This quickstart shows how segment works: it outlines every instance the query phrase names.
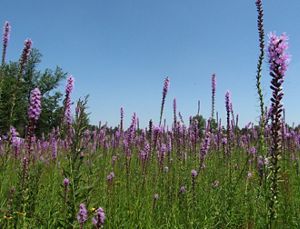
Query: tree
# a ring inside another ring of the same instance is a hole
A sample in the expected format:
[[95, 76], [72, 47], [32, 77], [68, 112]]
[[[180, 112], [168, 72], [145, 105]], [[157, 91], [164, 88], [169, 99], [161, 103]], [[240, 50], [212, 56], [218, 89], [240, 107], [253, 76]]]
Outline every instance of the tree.
[[[27, 117], [27, 111], [30, 91], [36, 87], [38, 87], [42, 94], [42, 110], [41, 117], [37, 124], [37, 134], [39, 135], [43, 132], [47, 134], [55, 127], [59, 126], [61, 119], [63, 110], [62, 105], [62, 94], [57, 89], [61, 81], [66, 78], [66, 73], [63, 72], [61, 68], [57, 67], [55, 70], [47, 69], [43, 71], [38, 70], [38, 65], [41, 61], [42, 55], [37, 49], [32, 49], [30, 56], [25, 68], [25, 71], [17, 88], [17, 79], [19, 72], [19, 62], [10, 62], [1, 66], [0, 68], [1, 73], [0, 98], [0, 131], [2, 134], [8, 132], [10, 126], [16, 127], [20, 134], [24, 136], [28, 122]], [[10, 114], [12, 103], [12, 94], [15, 93], [16, 99], [14, 113], [10, 119]]]

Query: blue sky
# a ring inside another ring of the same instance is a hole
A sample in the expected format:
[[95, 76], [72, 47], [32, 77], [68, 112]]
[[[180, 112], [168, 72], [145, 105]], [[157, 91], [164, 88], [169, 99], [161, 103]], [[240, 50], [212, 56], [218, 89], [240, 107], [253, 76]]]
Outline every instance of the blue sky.
[[[9, 0], [0, 0], [1, 9], [0, 22], [10, 21], [12, 28], [11, 38], [8, 49], [8, 60], [18, 60], [25, 38], [31, 38], [35, 48], [39, 49], [44, 57], [40, 69], [53, 68], [58, 65], [75, 77], [75, 90], [73, 96], [74, 100], [90, 93], [89, 106], [91, 122], [95, 124], [99, 121], [108, 121], [108, 125], [117, 125], [119, 121], [119, 110], [122, 105], [125, 111], [125, 121], [127, 126], [134, 111], [138, 114], [142, 126], [146, 125], [151, 118], [158, 123], [163, 80], [166, 76], [170, 76], [170, 88], [166, 103], [165, 116], [170, 124], [172, 120], [172, 99], [176, 97], [179, 110], [186, 119], [197, 112], [197, 101], [201, 99], [201, 113], [208, 118], [211, 108], [210, 80], [212, 72], [217, 74], [216, 110], [225, 118], [224, 97], [227, 88], [232, 92], [233, 108], [240, 116], [241, 125], [258, 120], [259, 110], [255, 86], [255, 77], [258, 52], [258, 37], [257, 33], [255, 0], [233, 0], [229, 1], [217, 0], [91, 0], [84, 1], [58, 0], [45, 1], [31, 0], [23, 1]], [[300, 37], [299, 22], [300, 0], [273, 0], [264, 2], [265, 20], [265, 31], [286, 32], [290, 38], [290, 51], [292, 58], [284, 86], [285, 95], [284, 99], [287, 121], [299, 123], [300, 111], [299, 96], [300, 86]], [[265, 63], [262, 84], [266, 102], [269, 103], [270, 91], [269, 87], [270, 77]], [[61, 85], [62, 91], [65, 83]]]

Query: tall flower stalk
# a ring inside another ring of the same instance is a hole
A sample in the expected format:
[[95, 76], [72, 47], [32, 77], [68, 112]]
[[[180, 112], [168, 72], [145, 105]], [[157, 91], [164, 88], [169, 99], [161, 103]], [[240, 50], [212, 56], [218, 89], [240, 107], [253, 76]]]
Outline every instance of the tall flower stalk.
[[210, 105], [212, 105], [211, 110], [211, 120], [215, 119], [214, 118], [215, 108], [215, 101], [216, 85], [216, 75], [214, 74], [212, 74], [211, 80], [212, 86], [211, 84], [212, 88], [212, 102], [211, 100], [212, 104]]
[[231, 128], [232, 130], [231, 125], [230, 116], [232, 108], [231, 103], [230, 93], [228, 90], [225, 95], [225, 105], [226, 109], [227, 123], [227, 131], [226, 129], [227, 137], [227, 149], [226, 153], [228, 156], [231, 152]]
[[31, 153], [32, 141], [34, 137], [34, 130], [37, 122], [40, 116], [42, 108], [41, 105], [41, 93], [39, 89], [37, 88], [36, 88], [32, 90], [30, 96], [30, 101], [28, 111], [29, 124], [28, 127], [27, 139], [28, 159], [30, 159]]
[[20, 178], [20, 183], [18, 192], [21, 194], [21, 201], [20, 201], [24, 215], [23, 216], [23, 225], [25, 229], [27, 224], [26, 217], [26, 213], [30, 216], [30, 212], [26, 212], [27, 208], [30, 203], [29, 198], [30, 200], [30, 195], [28, 186], [30, 185], [30, 181], [33, 181], [36, 177], [33, 176], [29, 177], [29, 167], [30, 161], [32, 157], [31, 152], [32, 154], [32, 147], [34, 136], [34, 132], [36, 124], [40, 116], [41, 112], [41, 94], [40, 89], [36, 88], [31, 91], [28, 112], [28, 117], [29, 121], [27, 133], [27, 155], [23, 158], [22, 165], [22, 170]]
[[10, 124], [12, 124], [14, 116], [14, 110], [16, 105], [17, 93], [20, 89], [19, 90], [21, 79], [24, 73], [26, 64], [27, 64], [31, 51], [32, 47], [32, 43], [31, 39], [26, 39], [24, 42], [24, 46], [19, 62], [19, 72], [18, 74], [16, 83], [15, 83], [13, 92], [12, 97], [12, 102], [9, 119], [10, 120]]
[[3, 31], [3, 39], [2, 56], [2, 62], [1, 60], [2, 66], [6, 63], [5, 62], [6, 52], [10, 36], [11, 27], [8, 21], [7, 20], [4, 24]]
[[124, 119], [124, 110], [122, 106], [120, 109], [120, 131], [122, 132], [123, 131]]
[[262, 67], [263, 62], [265, 53], [264, 52], [265, 45], [264, 44], [264, 33], [263, 18], [264, 12], [263, 14], [262, 0], [256, 0], [255, 4], [256, 4], [257, 11], [258, 15], [257, 19], [257, 23], [259, 38], [259, 48], [260, 52], [257, 65], [256, 84], [257, 91], [259, 99], [260, 107], [260, 121], [259, 142], [259, 148], [260, 154], [264, 155], [265, 153], [264, 131], [265, 124], [266, 122], [265, 118], [264, 103], [263, 95], [261, 87]]
[[67, 83], [65, 92], [65, 96], [64, 113], [64, 121], [68, 128], [70, 127], [72, 123], [71, 108], [71, 95], [74, 85], [74, 80], [73, 76], [70, 75], [67, 80]]
[[278, 36], [274, 33], [270, 33], [269, 37], [268, 52], [268, 61], [270, 65], [270, 74], [272, 78], [270, 87], [272, 91], [271, 106], [272, 110], [271, 117], [271, 134], [272, 142], [271, 147], [270, 176], [269, 174], [270, 182], [270, 190], [271, 194], [269, 204], [269, 217], [271, 227], [276, 218], [277, 214], [278, 194], [279, 196], [278, 184], [280, 176], [279, 174], [280, 170], [279, 160], [282, 140], [281, 131], [281, 119], [283, 108], [281, 101], [283, 97], [282, 86], [287, 68], [289, 60], [289, 56], [287, 53], [288, 45], [287, 41], [288, 39], [285, 34]]
[[169, 87], [170, 82], [168, 77], [166, 77], [164, 81], [164, 83], [162, 95], [162, 101], [161, 105], [160, 118], [159, 126], [161, 126], [162, 119], [163, 113], [164, 108], [165, 100]]

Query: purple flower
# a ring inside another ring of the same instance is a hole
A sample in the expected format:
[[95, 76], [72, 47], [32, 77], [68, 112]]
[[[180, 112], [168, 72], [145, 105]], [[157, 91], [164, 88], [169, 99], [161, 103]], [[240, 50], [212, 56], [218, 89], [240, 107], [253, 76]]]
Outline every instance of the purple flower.
[[177, 114], [176, 110], [177, 110], [176, 98], [174, 98], [173, 101], [173, 117], [174, 125], [174, 129], [176, 129], [177, 121], [177, 117], [176, 112]]
[[2, 58], [2, 65], [3, 65], [5, 61], [6, 51], [7, 48], [10, 35], [11, 26], [10, 25], [8, 21], [7, 20], [4, 24], [3, 31], [3, 43]]
[[212, 111], [211, 118], [214, 119], [214, 113], [215, 105], [215, 101], [216, 85], [216, 75], [214, 74], [212, 74], [211, 82], [212, 84]]
[[24, 42], [24, 47], [21, 55], [20, 62], [20, 73], [22, 74], [24, 70], [25, 66], [26, 62], [27, 63], [30, 53], [31, 53], [32, 43], [31, 39], [26, 39]]
[[227, 133], [226, 131], [227, 135], [227, 147], [226, 151], [227, 155], [229, 155], [231, 150], [230, 141], [231, 143], [231, 131], [232, 127], [231, 129], [230, 118], [230, 114], [232, 111], [232, 105], [231, 100], [230, 93], [228, 90], [225, 95], [225, 104], [226, 108], [227, 124]]
[[96, 215], [97, 216], [93, 217], [92, 221], [93, 225], [97, 228], [99, 228], [104, 225], [105, 217], [106, 219], [104, 211], [101, 207], [96, 210]]
[[5, 21], [3, 29], [3, 46], [7, 46], [10, 36], [11, 27], [8, 21]]
[[12, 139], [18, 136], [19, 135], [16, 129], [12, 126], [10, 128], [11, 139]]
[[65, 109], [64, 107], [65, 112], [64, 115], [65, 119], [65, 123], [69, 126], [70, 126], [72, 122], [71, 111], [71, 95], [74, 85], [74, 78], [70, 75], [67, 80], [66, 90], [65, 105]]
[[70, 183], [69, 179], [68, 178], [64, 178], [63, 183], [63, 184], [66, 188]]
[[162, 95], [162, 101], [161, 108], [160, 117], [160, 121], [159, 126], [161, 125], [162, 117], [164, 108], [165, 100], [169, 87], [170, 81], [168, 77], [166, 77], [164, 81], [164, 83]]
[[186, 191], [186, 190], [185, 186], [181, 186], [179, 192], [180, 194], [184, 194]]
[[227, 91], [225, 95], [225, 102], [226, 110], [229, 114], [231, 112], [232, 108], [231, 98], [230, 91]]
[[287, 42], [288, 38], [286, 34], [281, 34], [283, 35], [278, 36], [274, 33], [270, 33], [269, 36], [268, 54], [270, 67], [270, 71], [277, 75], [279, 74], [280, 75], [284, 76], [287, 70], [288, 65], [290, 56], [287, 54], [288, 44]]
[[194, 178], [198, 175], [197, 171], [193, 169], [191, 172], [192, 177]]
[[112, 181], [115, 176], [114, 172], [110, 172], [110, 173], [107, 177], [107, 181], [109, 182], [113, 182]]
[[250, 147], [249, 151], [247, 152], [250, 154], [254, 156], [256, 153], [256, 148], [254, 147]]
[[288, 38], [285, 34], [278, 36], [274, 33], [270, 33], [269, 38], [268, 53], [270, 68], [270, 74], [272, 78], [270, 87], [272, 91], [271, 106], [272, 106], [271, 123], [271, 134], [272, 142], [271, 146], [270, 175], [270, 185], [271, 195], [269, 204], [269, 208], [270, 220], [274, 220], [276, 216], [277, 212], [277, 205], [279, 192], [278, 187], [279, 177], [278, 172], [280, 168], [279, 163], [281, 151], [281, 140], [282, 142], [281, 129], [282, 124], [281, 122], [283, 107], [281, 101], [283, 97], [282, 86], [284, 80], [284, 76], [287, 70], [289, 60], [289, 56], [286, 51], [287, 51], [288, 46], [287, 42]]
[[[200, 167], [203, 168], [205, 167], [204, 162], [204, 160], [208, 152], [209, 148], [210, 140], [211, 140], [210, 137], [210, 133], [208, 129], [209, 129], [208, 127], [205, 134], [205, 138], [203, 138], [203, 139], [200, 151]], [[209, 127], [209, 122], [207, 126]]]
[[38, 120], [41, 113], [41, 93], [39, 89], [37, 88], [36, 88], [32, 90], [30, 96], [30, 102], [28, 111], [28, 115], [29, 119], [34, 120], [32, 121], [36, 121]]
[[120, 129], [122, 132], [123, 128], [123, 124], [124, 120], [123, 122], [124, 118], [124, 110], [122, 106], [120, 109]]
[[164, 82], [163, 93], [163, 98], [165, 98], [167, 94], [169, 87], [170, 82], [169, 77], [166, 77]]
[[81, 203], [80, 206], [80, 207], [79, 211], [77, 215], [77, 219], [80, 225], [82, 225], [87, 221], [88, 215], [88, 214], [85, 204]]

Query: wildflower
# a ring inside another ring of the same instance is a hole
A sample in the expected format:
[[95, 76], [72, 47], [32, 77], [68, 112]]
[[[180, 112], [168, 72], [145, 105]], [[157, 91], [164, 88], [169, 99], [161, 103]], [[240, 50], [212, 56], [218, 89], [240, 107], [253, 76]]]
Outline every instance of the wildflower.
[[4, 24], [3, 31], [3, 42], [2, 57], [2, 66], [5, 62], [6, 50], [8, 45], [10, 34], [11, 27], [8, 21], [7, 20]]
[[68, 178], [64, 178], [63, 183], [66, 188], [70, 183], [69, 179]]
[[211, 82], [212, 84], [212, 108], [211, 113], [212, 111], [211, 115], [211, 119], [214, 119], [214, 114], [215, 104], [215, 100], [216, 84], [216, 75], [214, 74], [212, 74]]
[[77, 215], [77, 219], [79, 223], [81, 226], [81, 228], [83, 224], [87, 221], [88, 215], [88, 214], [85, 204], [81, 203], [80, 206], [80, 207], [79, 211]]
[[72, 122], [71, 111], [71, 94], [73, 89], [74, 83], [74, 78], [71, 76], [69, 76], [67, 80], [66, 91], [64, 92], [66, 92], [64, 112], [65, 122], [68, 126], [70, 126]]
[[186, 191], [186, 190], [185, 186], [181, 186], [179, 192], [180, 194], [184, 194]]
[[104, 225], [104, 222], [106, 217], [104, 211], [100, 206], [96, 211], [96, 215], [97, 216], [93, 217], [92, 221], [93, 225], [95, 225], [96, 228], [99, 228]]
[[160, 115], [160, 119], [159, 126], [161, 126], [162, 117], [163, 113], [164, 106], [166, 97], [169, 87], [170, 82], [169, 77], [166, 77], [164, 81], [164, 83], [162, 95], [162, 101]]
[[30, 96], [30, 102], [28, 111], [28, 115], [29, 119], [34, 120], [32, 121], [36, 121], [38, 120], [41, 113], [41, 93], [39, 89], [37, 88], [36, 88], [32, 90]]
[[270, 87], [272, 90], [271, 106], [272, 110], [271, 117], [271, 135], [272, 139], [271, 150], [271, 159], [270, 180], [271, 180], [270, 184], [271, 196], [269, 204], [269, 214], [271, 223], [276, 217], [277, 211], [278, 196], [279, 192], [278, 189], [279, 173], [280, 167], [278, 162], [280, 158], [281, 144], [282, 139], [281, 132], [281, 119], [283, 107], [281, 101], [283, 97], [282, 86], [289, 61], [289, 56], [286, 51], [287, 51], [288, 45], [287, 41], [288, 39], [285, 34], [278, 36], [274, 33], [269, 34], [268, 54], [270, 67], [270, 74], [272, 78]]
[[26, 39], [24, 42], [24, 46], [21, 56], [19, 63], [20, 65], [20, 74], [23, 74], [25, 66], [25, 65], [27, 62], [29, 58], [31, 51], [32, 46], [32, 42], [31, 39]]
[[192, 177], [194, 178], [198, 175], [197, 171], [193, 169], [191, 172]]
[[109, 182], [113, 182], [112, 181], [115, 176], [114, 172], [110, 172], [110, 173], [107, 177], [107, 181]]

